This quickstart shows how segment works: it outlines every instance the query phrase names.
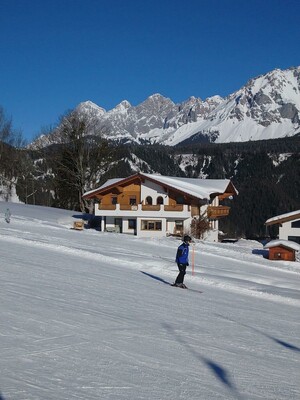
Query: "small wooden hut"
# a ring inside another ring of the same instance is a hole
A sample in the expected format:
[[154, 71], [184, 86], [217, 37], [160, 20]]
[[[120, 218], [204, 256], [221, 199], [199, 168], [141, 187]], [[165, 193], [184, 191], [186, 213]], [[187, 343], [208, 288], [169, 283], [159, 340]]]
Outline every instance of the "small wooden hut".
[[296, 256], [298, 251], [299, 253], [300, 249], [300, 245], [297, 243], [292, 241], [284, 240], [272, 240], [264, 246], [265, 249], [269, 249], [269, 259], [272, 260], [294, 261], [296, 261]]

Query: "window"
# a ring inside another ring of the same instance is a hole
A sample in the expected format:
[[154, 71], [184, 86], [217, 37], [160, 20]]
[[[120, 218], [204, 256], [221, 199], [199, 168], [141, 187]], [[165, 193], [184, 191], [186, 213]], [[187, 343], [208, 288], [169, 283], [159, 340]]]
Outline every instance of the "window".
[[160, 196], [158, 197], [157, 198], [157, 205], [163, 205], [164, 203], [163, 198], [164, 197]]
[[181, 220], [176, 220], [175, 223], [175, 234], [182, 234], [183, 232], [183, 221]]
[[112, 196], [111, 199], [111, 204], [115, 205], [116, 203], [117, 205], [117, 196]]
[[162, 222], [160, 221], [146, 220], [142, 220], [141, 223], [141, 229], [143, 230], [160, 231], [162, 230]]
[[300, 236], [288, 236], [288, 240], [295, 242], [299, 244], [300, 244]]
[[129, 204], [132, 205], [136, 205], [137, 204], [136, 201], [136, 196], [130, 196], [129, 200]]
[[296, 220], [298, 221], [294, 221], [291, 223], [291, 227], [294, 228], [300, 228], [300, 220]]
[[136, 220], [134, 219], [128, 219], [128, 229], [136, 229]]
[[176, 203], [179, 204], [184, 204], [184, 200], [183, 196], [177, 196], [176, 199]]
[[176, 220], [175, 223], [176, 228], [178, 229], [182, 228], [183, 230], [183, 221], [181, 220]]
[[146, 205], [152, 205], [152, 197], [151, 196], [147, 196], [146, 199]]

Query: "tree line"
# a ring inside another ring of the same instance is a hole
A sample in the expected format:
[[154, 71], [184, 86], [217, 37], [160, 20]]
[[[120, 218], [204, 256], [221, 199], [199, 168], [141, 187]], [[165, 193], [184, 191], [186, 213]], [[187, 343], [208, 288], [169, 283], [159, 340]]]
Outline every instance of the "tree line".
[[99, 131], [95, 122], [87, 117], [72, 111], [61, 117], [58, 126], [50, 132], [58, 139], [55, 144], [26, 148], [19, 132], [15, 132], [10, 121], [0, 107], [0, 178], [2, 198], [9, 200], [9, 196], [14, 188], [19, 199], [25, 203], [76, 210], [84, 212], [92, 212], [93, 204], [83, 199], [82, 194], [103, 184], [107, 179], [128, 176], [138, 171], [173, 176], [183, 176], [196, 178], [204, 176], [213, 179], [231, 179], [240, 194], [232, 200], [224, 202], [232, 208], [229, 217], [220, 220], [220, 229], [230, 237], [258, 238], [269, 234], [276, 235], [276, 227], [269, 232], [265, 230], [264, 221], [273, 216], [300, 209], [300, 137], [241, 143], [217, 144], [202, 143], [183, 146], [169, 147], [156, 144], [126, 144], [105, 139], [104, 131]]

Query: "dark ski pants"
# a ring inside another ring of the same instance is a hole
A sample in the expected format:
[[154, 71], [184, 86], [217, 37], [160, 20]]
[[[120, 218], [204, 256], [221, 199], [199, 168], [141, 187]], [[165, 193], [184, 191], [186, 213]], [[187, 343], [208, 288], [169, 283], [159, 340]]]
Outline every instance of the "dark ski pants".
[[178, 269], [179, 269], [179, 273], [176, 279], [175, 284], [182, 284], [184, 280], [184, 277], [186, 273], [186, 270], [187, 264], [177, 263]]

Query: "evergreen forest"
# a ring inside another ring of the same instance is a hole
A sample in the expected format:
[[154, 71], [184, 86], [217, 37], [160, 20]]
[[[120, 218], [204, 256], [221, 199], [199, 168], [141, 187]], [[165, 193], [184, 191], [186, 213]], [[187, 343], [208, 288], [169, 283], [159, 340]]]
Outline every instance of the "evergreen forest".
[[230, 216], [220, 220], [220, 229], [227, 237], [257, 239], [268, 236], [276, 237], [276, 226], [267, 232], [264, 224], [267, 219], [280, 214], [300, 209], [300, 136], [287, 138], [252, 142], [220, 144], [205, 143], [180, 145], [176, 147], [168, 147], [155, 144], [128, 144], [111, 142], [98, 136], [84, 136], [84, 126], [73, 126], [76, 122], [71, 120], [67, 123], [72, 126], [71, 132], [76, 133], [72, 137], [68, 131], [68, 139], [58, 144], [35, 148], [22, 147], [0, 140], [0, 194], [3, 199], [9, 200], [14, 189], [19, 199], [24, 203], [92, 212], [92, 204], [82, 201], [82, 194], [101, 185], [109, 178], [126, 177], [139, 171], [149, 173], [159, 173], [163, 175], [189, 177], [194, 178], [231, 179], [240, 194], [233, 199], [222, 203], [231, 207]]

